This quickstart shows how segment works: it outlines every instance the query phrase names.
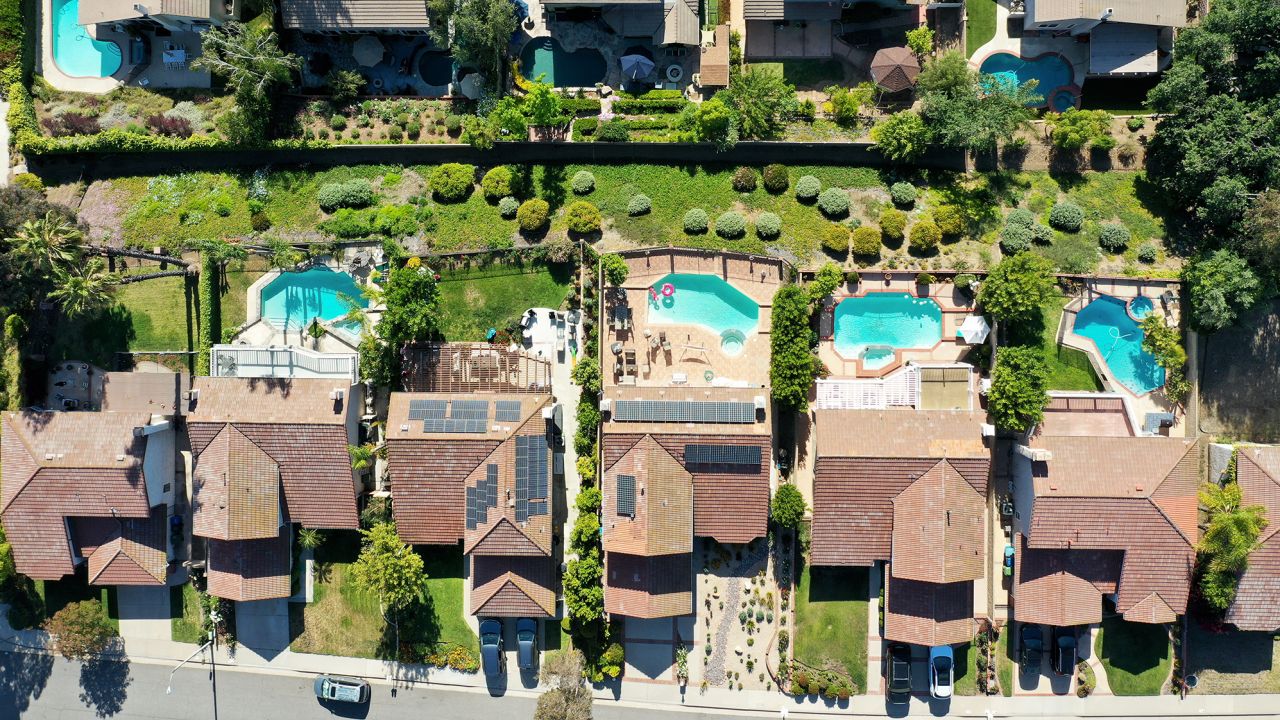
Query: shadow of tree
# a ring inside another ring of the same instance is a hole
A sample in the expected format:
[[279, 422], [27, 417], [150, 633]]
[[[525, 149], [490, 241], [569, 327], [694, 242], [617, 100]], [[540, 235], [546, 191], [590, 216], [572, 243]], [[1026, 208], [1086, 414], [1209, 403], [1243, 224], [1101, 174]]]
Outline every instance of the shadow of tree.
[[539, 167], [539, 171], [536, 175], [538, 194], [549, 204], [552, 214], [563, 205], [567, 196], [566, 186], [567, 168], [562, 165], [544, 165]]
[[50, 655], [31, 653], [4, 653], [0, 658], [0, 717], [13, 718], [22, 717], [29, 707], [32, 701], [40, 698], [51, 674], [54, 660]]
[[80, 686], [82, 691], [79, 698], [82, 703], [93, 709], [97, 717], [103, 718], [113, 716], [121, 712], [127, 695], [127, 689], [131, 681], [129, 663], [117, 658], [99, 657], [82, 665], [80, 676]]

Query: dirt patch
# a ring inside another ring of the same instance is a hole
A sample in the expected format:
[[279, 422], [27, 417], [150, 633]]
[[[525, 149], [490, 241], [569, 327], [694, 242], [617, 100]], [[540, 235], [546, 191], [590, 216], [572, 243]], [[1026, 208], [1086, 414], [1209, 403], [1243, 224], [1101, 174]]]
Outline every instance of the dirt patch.
[[123, 247], [122, 223], [128, 202], [127, 194], [113, 186], [112, 180], [94, 181], [84, 192], [79, 207], [79, 219], [89, 227], [89, 237], [93, 240], [103, 242], [113, 247]]
[[45, 196], [51, 203], [62, 205], [71, 208], [77, 208], [80, 204], [85, 192], [86, 186], [80, 181], [46, 188]]
[[421, 195], [425, 192], [427, 185], [425, 180], [415, 171], [406, 169], [402, 173], [399, 181], [390, 187], [386, 186], [386, 177], [381, 182], [379, 188], [380, 195], [388, 202], [398, 204], [408, 203], [412, 199]]
[[1237, 325], [1209, 336], [1201, 362], [1200, 431], [1222, 438], [1241, 441], [1280, 442], [1280, 407], [1275, 403], [1273, 390], [1280, 382], [1280, 301], [1273, 301], [1244, 316]]

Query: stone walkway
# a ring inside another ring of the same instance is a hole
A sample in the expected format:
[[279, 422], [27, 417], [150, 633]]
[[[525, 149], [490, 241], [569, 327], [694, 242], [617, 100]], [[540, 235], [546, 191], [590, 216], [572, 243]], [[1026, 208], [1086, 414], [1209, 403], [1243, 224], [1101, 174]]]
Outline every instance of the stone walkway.
[[[757, 565], [767, 561], [767, 547], [744, 556], [743, 560], [729, 569], [729, 575], [721, 579], [726, 583], [720, 594], [728, 607], [719, 611], [720, 619], [712, 635], [713, 651], [702, 677], [713, 686], [720, 687], [726, 683], [727, 666], [731, 653], [737, 655], [737, 650], [749, 651], [747, 647], [729, 647], [735, 635], [743, 632], [733, 626], [738, 623], [739, 604], [744, 596], [744, 584], [752, 576]], [[762, 655], [767, 645], [762, 634], [757, 634], [761, 641], [759, 651]], [[756, 667], [763, 672], [765, 664], [762, 656]], [[756, 651], [754, 644], [749, 650]]]

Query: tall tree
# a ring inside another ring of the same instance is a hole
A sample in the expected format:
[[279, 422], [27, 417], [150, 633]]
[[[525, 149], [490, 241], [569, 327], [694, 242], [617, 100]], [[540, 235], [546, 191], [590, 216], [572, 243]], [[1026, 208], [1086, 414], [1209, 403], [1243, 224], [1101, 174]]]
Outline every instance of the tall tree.
[[260, 142], [266, 139], [272, 112], [275, 90], [291, 82], [294, 73], [300, 69], [301, 61], [298, 56], [286, 53], [280, 48], [276, 34], [271, 29], [232, 21], [205, 31], [201, 37], [201, 55], [193, 61], [192, 67], [206, 70], [223, 79], [235, 95], [236, 107], [228, 119], [227, 131], [233, 141], [248, 143]]
[[49, 292], [48, 297], [57, 302], [65, 313], [71, 317], [79, 317], [107, 306], [111, 303], [117, 276], [107, 271], [103, 259], [95, 257], [83, 264], [56, 271], [56, 286]]
[[1209, 254], [1195, 257], [1183, 270], [1183, 278], [1189, 289], [1192, 323], [1203, 331], [1213, 332], [1223, 329], [1235, 323], [1240, 313], [1252, 307], [1261, 289], [1259, 281], [1246, 260], [1227, 249], [1221, 249]]
[[1240, 574], [1247, 568], [1249, 555], [1258, 547], [1258, 540], [1268, 524], [1264, 507], [1259, 505], [1245, 506], [1239, 485], [1234, 480], [1221, 485], [1212, 482], [1205, 485], [1200, 494], [1200, 501], [1207, 513], [1209, 520], [1198, 546], [1202, 562], [1201, 592], [1207, 603], [1217, 611], [1225, 611], [1234, 600]]
[[775, 492], [770, 502], [770, 516], [773, 521], [786, 528], [798, 528], [807, 510], [806, 501], [797, 487], [791, 484], [781, 484]]
[[496, 87], [501, 87], [505, 72], [505, 60], [510, 38], [518, 26], [512, 0], [431, 0], [429, 9], [435, 29], [432, 36], [437, 44], [450, 46], [457, 62], [479, 68], [489, 83]]
[[1050, 263], [1046, 259], [1031, 253], [1021, 253], [1004, 259], [991, 271], [980, 287], [978, 301], [983, 310], [997, 320], [1006, 321], [1025, 321], [1037, 313], [1052, 291], [1055, 283]]
[[359, 585], [379, 598], [380, 605], [385, 609], [396, 611], [423, 600], [427, 593], [426, 576], [422, 557], [400, 539], [394, 523], [378, 523], [368, 530], [361, 530], [364, 540], [362, 549], [352, 568], [354, 578]]
[[118, 635], [101, 602], [96, 599], [70, 603], [44, 622], [43, 628], [49, 633], [56, 651], [66, 659], [87, 660], [95, 657], [107, 649]]
[[992, 384], [988, 394], [988, 409], [993, 422], [998, 428], [1020, 432], [1026, 431], [1043, 419], [1043, 412], [1048, 402], [1048, 372], [1043, 354], [1039, 348], [1031, 347], [1008, 346], [998, 349], [992, 374]]
[[5, 241], [17, 265], [30, 273], [49, 275], [60, 269], [76, 264], [83, 253], [83, 233], [64, 216], [50, 209], [43, 217], [23, 222], [14, 235]]
[[1016, 86], [990, 75], [981, 75], [970, 67], [962, 52], [952, 51], [927, 62], [917, 81], [917, 90], [923, 101], [923, 116], [936, 142], [942, 145], [979, 151], [994, 150], [1000, 142], [1008, 141], [1019, 131], [1028, 126], [1033, 115], [1027, 105], [1034, 105], [1042, 99], [1038, 93], [1036, 80]]
[[782, 406], [800, 412], [807, 410], [809, 391], [813, 383], [818, 360], [810, 351], [811, 331], [809, 323], [810, 313], [809, 299], [805, 290], [796, 285], [787, 284], [778, 289], [773, 299], [772, 314], [770, 377], [773, 399]]

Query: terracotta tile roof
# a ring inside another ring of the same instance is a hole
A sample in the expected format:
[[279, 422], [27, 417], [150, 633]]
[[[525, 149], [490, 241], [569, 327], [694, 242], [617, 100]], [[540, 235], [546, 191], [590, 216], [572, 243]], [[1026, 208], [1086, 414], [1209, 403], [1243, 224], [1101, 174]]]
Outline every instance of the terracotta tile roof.
[[893, 575], [900, 578], [940, 584], [977, 580], [985, 576], [984, 532], [985, 498], [944, 460], [917, 478], [893, 500], [891, 563]]
[[1263, 543], [1280, 532], [1280, 446], [1241, 446], [1237, 452], [1237, 482], [1241, 490], [1244, 502], [1248, 505], [1262, 505], [1269, 523], [1258, 540]]
[[179, 415], [185, 408], [184, 395], [190, 387], [190, 376], [184, 372], [107, 372], [103, 378], [102, 411], [136, 412], [166, 416]]
[[1238, 448], [1237, 465], [1237, 480], [1247, 505], [1263, 505], [1269, 524], [1260, 537], [1260, 547], [1249, 555], [1247, 568], [1240, 580], [1235, 601], [1226, 613], [1225, 620], [1241, 630], [1272, 632], [1280, 628], [1280, 553], [1280, 475], [1280, 446], [1248, 446]]
[[890, 576], [886, 592], [885, 637], [891, 641], [932, 646], [970, 642], [976, 626], [973, 617], [973, 583], [969, 581], [941, 584], [915, 581]]
[[[644, 436], [604, 474], [601, 486], [603, 498], [602, 506], [603, 546], [605, 551], [643, 556], [692, 553], [694, 505], [692, 477], [679, 462], [650, 436]], [[619, 512], [619, 474], [633, 477], [631, 514]]]
[[193, 532], [199, 536], [224, 540], [271, 538], [278, 536], [281, 519], [280, 496], [280, 468], [272, 459], [233, 425], [224, 425], [215, 437], [199, 454], [194, 472], [193, 495]]
[[284, 526], [277, 537], [261, 539], [232, 541], [208, 540], [207, 570], [208, 592], [217, 597], [235, 601], [250, 601], [289, 597], [291, 588], [291, 552], [288, 526]]
[[693, 612], [693, 571], [691, 554], [679, 554], [648, 557], [609, 552], [606, 557], [605, 611], [612, 615], [640, 618], [655, 618], [687, 615]]
[[145, 519], [128, 519], [116, 522], [117, 528], [106, 538], [105, 542], [88, 554], [88, 580], [91, 585], [165, 585], [167, 578], [167, 511], [162, 505], [152, 509], [150, 517]]
[[1115, 592], [1121, 572], [1124, 552], [1112, 550], [1037, 550], [1029, 548], [1024, 537], [1020, 533], [1015, 541], [1015, 616], [1019, 621], [1057, 626], [1069, 626], [1101, 622], [1103, 595]]
[[1199, 461], [1195, 439], [1153, 436], [1135, 437], [1101, 437], [1039, 436], [1033, 440], [1032, 447], [1049, 451], [1053, 457], [1047, 462], [1035, 462], [1033, 470], [1036, 497], [1053, 496], [1083, 498], [1151, 498], [1158, 488], [1172, 477], [1181, 495], [1188, 491], [1193, 507], [1198, 485]]
[[[242, 423], [292, 425], [345, 425], [353, 403], [359, 403], [352, 393], [359, 391], [358, 386], [350, 386], [339, 380], [319, 378], [288, 379], [270, 378], [198, 377], [192, 380], [192, 389], [199, 396], [189, 404], [187, 411], [190, 422], [209, 423]], [[342, 399], [333, 399], [329, 396], [336, 390], [342, 390]]]
[[984, 445], [981, 428], [986, 416], [979, 413], [947, 411], [920, 411], [908, 408], [882, 410], [818, 410], [816, 414], [817, 438], [816, 447], [818, 457], [907, 458], [989, 458], [991, 451]]
[[545, 556], [516, 557], [512, 556], [472, 556], [472, 585], [470, 606], [472, 615], [506, 617], [553, 617], [556, 613], [556, 575], [552, 558]]

